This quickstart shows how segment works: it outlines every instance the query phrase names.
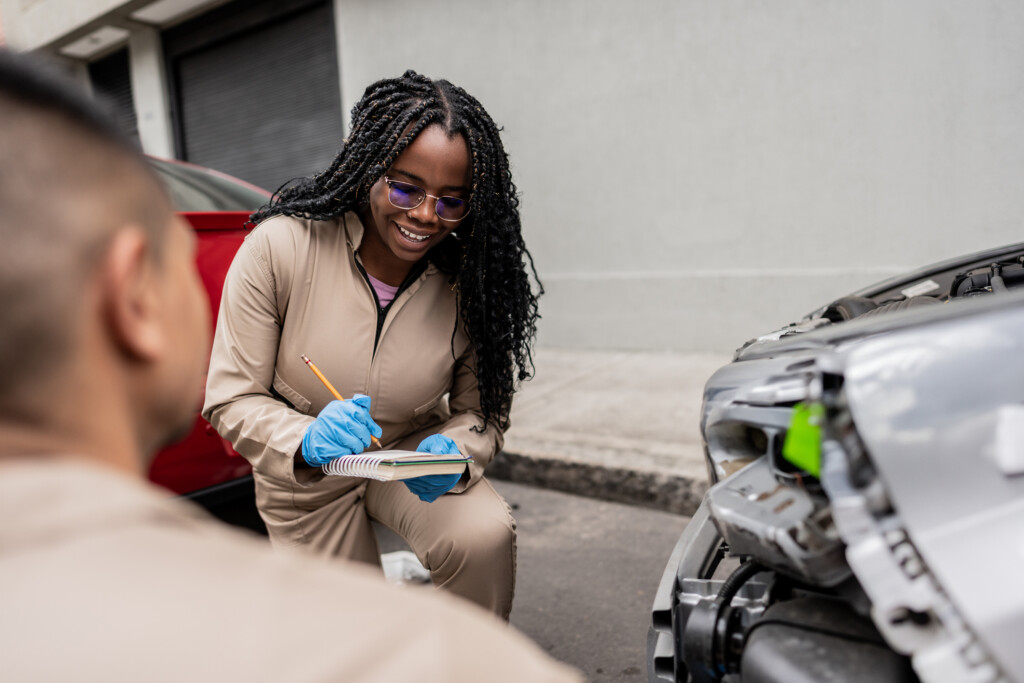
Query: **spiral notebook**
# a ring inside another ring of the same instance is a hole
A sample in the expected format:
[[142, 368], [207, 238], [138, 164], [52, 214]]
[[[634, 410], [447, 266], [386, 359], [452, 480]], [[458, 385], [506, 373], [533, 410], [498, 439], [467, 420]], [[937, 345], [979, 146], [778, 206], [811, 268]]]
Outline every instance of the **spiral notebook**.
[[462, 473], [471, 457], [459, 454], [441, 455], [420, 452], [399, 450], [383, 450], [375, 452], [344, 456], [334, 459], [322, 467], [322, 471], [327, 475], [360, 477], [382, 481], [389, 481], [407, 479], [429, 475]]

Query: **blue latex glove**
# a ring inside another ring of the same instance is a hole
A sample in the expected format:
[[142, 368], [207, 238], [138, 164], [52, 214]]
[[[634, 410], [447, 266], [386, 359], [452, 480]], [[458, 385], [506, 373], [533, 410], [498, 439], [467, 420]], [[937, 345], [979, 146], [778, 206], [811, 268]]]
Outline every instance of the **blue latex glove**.
[[338, 457], [360, 453], [371, 444], [371, 435], [379, 438], [382, 434], [381, 428], [371, 418], [369, 410], [371, 400], [369, 396], [356, 394], [350, 399], [330, 402], [307, 429], [302, 441], [302, 454], [306, 462], [312, 466], [319, 467]]
[[[430, 475], [404, 480], [403, 482], [411, 492], [418, 496], [422, 501], [430, 503], [454, 487], [461, 478], [461, 474], [442, 474], [440, 475]], [[440, 434], [434, 434], [423, 440], [417, 448], [416, 451], [438, 455], [451, 454], [460, 454], [458, 447], [450, 438]]]

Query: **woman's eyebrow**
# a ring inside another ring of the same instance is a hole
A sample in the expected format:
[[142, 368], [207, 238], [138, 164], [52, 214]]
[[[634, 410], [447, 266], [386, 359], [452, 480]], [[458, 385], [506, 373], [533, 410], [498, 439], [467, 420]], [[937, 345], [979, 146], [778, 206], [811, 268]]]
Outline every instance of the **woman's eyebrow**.
[[[425, 180], [419, 176], [415, 174], [396, 167], [393, 167], [388, 175], [393, 174], [398, 174], [407, 178], [411, 181], [419, 183], [423, 185], [427, 184]], [[469, 188], [463, 185], [454, 185], [452, 186], [445, 186], [440, 189], [443, 191], [460, 191], [468, 193], [469, 192]]]

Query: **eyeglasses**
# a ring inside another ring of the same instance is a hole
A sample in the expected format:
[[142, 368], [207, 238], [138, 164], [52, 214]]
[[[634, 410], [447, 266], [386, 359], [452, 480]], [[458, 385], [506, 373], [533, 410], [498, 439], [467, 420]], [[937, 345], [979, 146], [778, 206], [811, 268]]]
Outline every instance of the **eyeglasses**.
[[398, 209], [411, 210], [421, 205], [428, 197], [435, 200], [434, 210], [437, 216], [443, 221], [454, 222], [461, 220], [469, 213], [470, 205], [466, 200], [451, 196], [439, 196], [430, 195], [423, 189], [415, 185], [395, 180], [385, 176], [383, 177], [389, 188], [388, 195], [389, 202]]

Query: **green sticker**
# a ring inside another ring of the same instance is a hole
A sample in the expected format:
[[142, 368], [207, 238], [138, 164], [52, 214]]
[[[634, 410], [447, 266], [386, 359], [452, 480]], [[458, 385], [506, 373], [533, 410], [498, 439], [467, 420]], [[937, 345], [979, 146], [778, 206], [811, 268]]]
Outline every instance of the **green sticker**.
[[816, 477], [820, 477], [821, 463], [821, 427], [825, 412], [825, 407], [820, 403], [816, 402], [811, 404], [801, 403], [795, 405], [790, 425], [783, 444], [782, 455], [789, 462]]

